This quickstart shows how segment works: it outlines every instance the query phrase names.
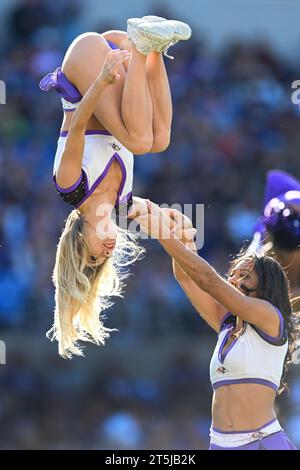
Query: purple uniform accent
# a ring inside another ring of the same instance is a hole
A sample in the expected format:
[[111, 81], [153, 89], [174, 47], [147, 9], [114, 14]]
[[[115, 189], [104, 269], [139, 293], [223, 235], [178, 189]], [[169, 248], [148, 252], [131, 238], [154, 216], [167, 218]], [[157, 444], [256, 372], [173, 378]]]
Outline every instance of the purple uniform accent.
[[221, 447], [217, 445], [211, 443], [209, 449], [210, 450], [298, 450], [295, 446], [284, 431], [278, 431], [268, 436], [263, 438], [241, 446], [235, 447]]
[[276, 306], [272, 304], [278, 315], [280, 320], [280, 332], [278, 337], [274, 337], [267, 334], [263, 331], [257, 327], [252, 325], [255, 330], [259, 333], [261, 337], [270, 343], [274, 345], [277, 345], [277, 343], [281, 343], [279, 344], [282, 345], [282, 342], [284, 330], [284, 320], [282, 315], [280, 311]]
[[228, 318], [232, 316], [231, 312], [227, 312], [222, 319], [220, 323], [220, 331], [222, 331], [222, 329], [227, 325], [224, 325], [224, 324]]
[[230, 335], [234, 329], [234, 326], [232, 326], [227, 332], [223, 339], [222, 344], [221, 342], [220, 348], [218, 354], [219, 361], [223, 364], [226, 357], [229, 352], [236, 343], [239, 338], [240, 337], [235, 338], [234, 340], [226, 350], [224, 352], [224, 347], [230, 336]]
[[114, 49], [119, 49], [117, 45], [112, 42], [108, 40], [107, 41], [107, 42], [111, 48], [111, 49], [116, 50]]
[[59, 192], [64, 193], [72, 192], [74, 190], [79, 186], [82, 180], [83, 176], [83, 169], [81, 173], [81, 174], [78, 180], [71, 186], [67, 188], [64, 188], [60, 187], [56, 181], [56, 176], [54, 175], [53, 177], [55, 185]]
[[[53, 88], [67, 101], [72, 103], [76, 103], [81, 102], [82, 96], [79, 90], [70, 82], [66, 76], [62, 71], [60, 67], [57, 67], [54, 72], [48, 74], [40, 81], [39, 85], [40, 89], [46, 92]], [[116, 45], [110, 41], [107, 41], [111, 48], [112, 49], [119, 49]], [[71, 109], [67, 111], [72, 111]]]
[[73, 103], [78, 103], [82, 98], [82, 96], [78, 89], [70, 82], [60, 68], [56, 68], [54, 72], [48, 74], [40, 81], [39, 86], [43, 91], [48, 91], [53, 88], [67, 101]]
[[[106, 130], [87, 130], [86, 132], [85, 130], [85, 135], [107, 135], [111, 136], [111, 134]], [[60, 134], [61, 137], [66, 137], [68, 135], [68, 131], [61, 131]]]
[[[97, 187], [105, 177], [106, 176], [111, 165], [115, 159], [118, 161], [121, 167], [122, 175], [122, 180], [118, 194], [119, 195], [123, 189], [126, 179], [126, 169], [124, 164], [120, 156], [116, 153], [111, 157], [111, 158], [105, 168], [101, 175], [98, 177], [91, 187], [87, 192], [85, 196], [81, 201], [79, 201], [81, 202], [73, 207], [77, 208], [94, 192]], [[117, 198], [116, 205], [120, 202]]]
[[116, 158], [121, 168], [122, 174], [122, 179], [121, 184], [118, 191], [118, 196], [117, 203], [120, 203], [120, 196], [122, 193], [126, 180], [127, 175], [126, 168], [122, 159], [118, 153], [116, 152], [113, 157]]
[[132, 191], [130, 192], [120, 200], [119, 199], [119, 204], [124, 204], [128, 202], [132, 196]]
[[245, 378], [241, 379], [235, 379], [223, 380], [216, 382], [212, 385], [213, 389], [214, 390], [215, 390], [220, 387], [226, 385], [239, 384], [248, 383], [252, 383], [264, 385], [271, 388], [276, 392], [277, 392], [278, 388], [278, 386], [272, 382], [264, 379], [256, 378]]

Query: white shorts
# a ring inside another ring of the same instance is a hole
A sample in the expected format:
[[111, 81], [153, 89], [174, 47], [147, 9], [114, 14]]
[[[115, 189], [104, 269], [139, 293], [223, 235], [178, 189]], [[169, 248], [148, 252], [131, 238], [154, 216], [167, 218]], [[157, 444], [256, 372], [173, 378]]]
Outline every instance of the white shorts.
[[223, 432], [212, 427], [210, 430], [210, 434], [211, 444], [226, 448], [227, 447], [239, 447], [270, 435], [277, 432], [282, 431], [281, 425], [276, 417], [273, 420], [266, 424], [262, 427], [258, 429], [241, 432]]

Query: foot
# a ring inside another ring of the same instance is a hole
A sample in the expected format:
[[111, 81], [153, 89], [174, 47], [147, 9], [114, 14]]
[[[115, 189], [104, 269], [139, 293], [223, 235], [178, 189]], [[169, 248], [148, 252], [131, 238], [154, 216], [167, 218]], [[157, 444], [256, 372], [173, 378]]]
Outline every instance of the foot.
[[191, 36], [191, 29], [187, 23], [175, 20], [167, 20], [164, 18], [151, 15], [141, 18], [132, 18], [127, 21], [128, 28], [127, 30], [129, 37], [136, 46], [138, 51], [147, 56], [151, 51], [162, 52], [167, 57], [173, 59], [173, 57], [167, 54], [169, 48], [180, 40], [188, 40]]
[[130, 39], [141, 54], [146, 55], [153, 51], [162, 52], [174, 39], [174, 27], [166, 22], [147, 22], [142, 19], [136, 18], [132, 18], [127, 21], [127, 32]]
[[181, 40], [188, 40], [191, 36], [192, 32], [190, 26], [187, 24], [183, 22], [175, 20], [166, 20], [166, 23], [173, 27], [174, 33], [174, 37], [173, 39], [163, 51], [164, 55], [169, 58], [173, 59], [175, 58], [169, 55], [168, 54], [168, 48], [174, 45]]

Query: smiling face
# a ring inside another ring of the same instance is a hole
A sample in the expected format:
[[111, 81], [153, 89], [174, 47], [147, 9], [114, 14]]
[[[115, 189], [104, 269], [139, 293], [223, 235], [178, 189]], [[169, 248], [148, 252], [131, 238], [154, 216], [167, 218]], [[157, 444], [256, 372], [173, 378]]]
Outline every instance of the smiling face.
[[255, 262], [250, 258], [245, 258], [247, 259], [242, 259], [235, 264], [231, 270], [228, 278], [228, 282], [234, 286], [243, 293], [252, 297], [257, 297], [256, 288], [257, 290], [259, 280], [258, 275], [255, 269]]
[[102, 264], [111, 257], [116, 246], [117, 236], [117, 226], [108, 218], [105, 223], [98, 223], [96, 226], [87, 220], [85, 222], [85, 230], [87, 241], [89, 247], [90, 253], [92, 260], [97, 262], [97, 264]]

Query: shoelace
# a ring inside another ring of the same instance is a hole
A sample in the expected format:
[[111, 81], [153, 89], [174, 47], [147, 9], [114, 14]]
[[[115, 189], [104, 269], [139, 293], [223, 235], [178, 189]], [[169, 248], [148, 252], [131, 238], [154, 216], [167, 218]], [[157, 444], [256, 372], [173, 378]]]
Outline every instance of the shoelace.
[[174, 45], [179, 41], [177, 40], [173, 40], [169, 45], [164, 48], [163, 53], [164, 56], [172, 60], [174, 60], [174, 56], [172, 56], [167, 53], [169, 48]]

